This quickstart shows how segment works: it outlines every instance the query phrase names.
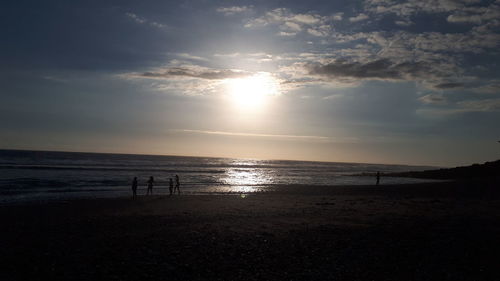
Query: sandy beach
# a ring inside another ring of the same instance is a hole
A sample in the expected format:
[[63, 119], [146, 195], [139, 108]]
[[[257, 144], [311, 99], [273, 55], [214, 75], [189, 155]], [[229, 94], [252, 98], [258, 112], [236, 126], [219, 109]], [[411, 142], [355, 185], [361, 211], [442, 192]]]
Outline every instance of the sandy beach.
[[498, 265], [500, 258], [500, 197], [495, 182], [457, 182], [409, 185], [340, 187], [280, 186], [269, 192], [244, 195], [171, 196], [141, 196], [135, 201], [129, 198], [88, 200], [72, 200], [48, 203], [34, 203], [0, 207], [0, 218], [2, 222], [0, 257], [0, 280], [294, 280], [500, 280]]

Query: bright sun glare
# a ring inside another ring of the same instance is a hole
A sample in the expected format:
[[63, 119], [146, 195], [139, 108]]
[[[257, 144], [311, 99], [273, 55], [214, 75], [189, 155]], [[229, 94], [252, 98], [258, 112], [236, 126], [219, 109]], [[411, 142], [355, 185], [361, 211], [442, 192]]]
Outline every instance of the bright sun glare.
[[228, 92], [233, 100], [239, 107], [246, 108], [254, 108], [263, 105], [268, 97], [276, 95], [279, 93], [278, 81], [268, 73], [257, 73], [257, 74], [244, 78], [228, 79], [227, 83], [228, 87]]

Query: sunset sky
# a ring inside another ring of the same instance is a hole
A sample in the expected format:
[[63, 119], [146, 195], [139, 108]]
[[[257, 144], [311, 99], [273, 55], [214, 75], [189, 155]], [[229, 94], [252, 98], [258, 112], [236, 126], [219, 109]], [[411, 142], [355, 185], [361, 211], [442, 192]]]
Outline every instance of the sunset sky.
[[232, 157], [436, 165], [451, 166], [499, 159], [500, 152], [500, 1], [459, 0], [267, 1], [21, 1], [2, 3], [0, 58], [0, 148]]

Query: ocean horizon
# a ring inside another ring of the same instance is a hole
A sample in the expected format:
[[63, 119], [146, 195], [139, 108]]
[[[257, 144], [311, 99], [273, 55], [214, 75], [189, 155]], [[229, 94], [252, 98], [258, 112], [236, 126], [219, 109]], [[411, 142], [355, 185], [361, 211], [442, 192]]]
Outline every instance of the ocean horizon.
[[[425, 170], [435, 168], [430, 166], [398, 165], [357, 163], [284, 160], [268, 160], [232, 158], [127, 154], [82, 152], [39, 151], [25, 150], [0, 150], [0, 204], [31, 201], [63, 200], [74, 198], [107, 198], [129, 196], [131, 192], [131, 182], [134, 177], [138, 177], [139, 185], [138, 195], [146, 194], [146, 180], [151, 176], [155, 178], [154, 195], [168, 195], [168, 180], [179, 174], [182, 194], [208, 195], [213, 194], [237, 194], [270, 191], [274, 186], [293, 185], [328, 186], [371, 185], [375, 183], [374, 177], [369, 175], [379, 172], [383, 173]], [[390, 177], [383, 177], [382, 184], [405, 184], [425, 182], [430, 180]]]

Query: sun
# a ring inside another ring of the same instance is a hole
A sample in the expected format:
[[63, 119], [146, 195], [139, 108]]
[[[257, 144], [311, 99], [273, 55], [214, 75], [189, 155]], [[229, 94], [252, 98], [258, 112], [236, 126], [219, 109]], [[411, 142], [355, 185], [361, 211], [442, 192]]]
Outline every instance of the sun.
[[227, 84], [227, 91], [232, 101], [238, 106], [242, 108], [256, 108], [263, 105], [269, 97], [279, 94], [279, 86], [278, 81], [269, 73], [261, 72], [254, 75], [244, 78], [228, 79]]

